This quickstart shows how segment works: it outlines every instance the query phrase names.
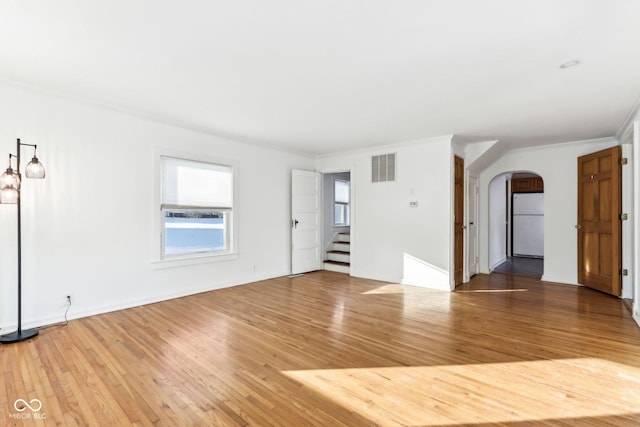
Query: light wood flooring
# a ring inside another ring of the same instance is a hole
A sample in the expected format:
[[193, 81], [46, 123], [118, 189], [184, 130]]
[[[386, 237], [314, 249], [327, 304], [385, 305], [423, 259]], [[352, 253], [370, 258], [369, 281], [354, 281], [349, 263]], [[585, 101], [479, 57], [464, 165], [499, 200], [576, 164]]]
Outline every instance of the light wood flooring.
[[[237, 426], [260, 425], [287, 426], [536, 426], [640, 426], [640, 330], [620, 300], [585, 288], [545, 283], [524, 276], [480, 275], [451, 293], [353, 278], [339, 273], [318, 272], [294, 278], [279, 278], [72, 321], [65, 327], [46, 329], [32, 341], [0, 346], [0, 425], [34, 426]], [[16, 399], [42, 405], [37, 413], [26, 407]]]

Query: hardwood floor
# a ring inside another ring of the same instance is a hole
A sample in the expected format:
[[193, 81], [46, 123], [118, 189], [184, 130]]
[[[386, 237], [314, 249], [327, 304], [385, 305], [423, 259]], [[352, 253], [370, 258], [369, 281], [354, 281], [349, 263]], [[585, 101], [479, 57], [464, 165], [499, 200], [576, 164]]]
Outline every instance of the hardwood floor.
[[[0, 347], [0, 425], [119, 426], [129, 425], [198, 426], [276, 425], [281, 426], [451, 426], [640, 425], [640, 330], [620, 300], [585, 288], [544, 283], [522, 276], [480, 275], [451, 293], [352, 278], [339, 273], [318, 272], [291, 279], [285, 277], [72, 321], [66, 327], [46, 329], [32, 341]], [[33, 412], [21, 402], [14, 408], [17, 398], [36, 406], [39, 399], [41, 411]]]

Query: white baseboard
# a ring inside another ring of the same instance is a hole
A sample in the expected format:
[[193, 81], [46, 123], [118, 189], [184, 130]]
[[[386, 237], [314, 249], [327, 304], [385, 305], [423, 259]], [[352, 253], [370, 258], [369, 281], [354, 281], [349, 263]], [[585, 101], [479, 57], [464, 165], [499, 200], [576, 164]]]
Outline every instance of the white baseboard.
[[544, 282], [547, 282], [556, 283], [569, 285], [582, 286], [575, 282], [567, 281], [566, 279], [558, 277], [559, 278], [555, 278], [552, 276], [547, 275], [543, 274], [540, 280]]
[[350, 275], [353, 277], [362, 278], [366, 279], [379, 281], [391, 283], [400, 283], [402, 278], [387, 277], [389, 278], [383, 278], [378, 274], [359, 270], [355, 270], [352, 265]]
[[498, 266], [503, 263], [507, 261], [507, 260], [506, 256], [496, 262], [491, 265], [490, 264], [489, 270], [492, 271]]
[[[120, 303], [112, 305], [99, 306], [78, 310], [72, 305], [71, 309], [68, 314], [68, 320], [77, 319], [140, 306], [211, 291], [236, 286], [242, 285], [288, 275], [288, 271], [253, 276], [248, 278], [231, 281], [212, 284], [199, 288], [130, 301]], [[42, 327], [59, 323], [64, 321], [64, 310], [61, 313], [54, 316], [43, 317], [23, 322], [22, 329], [28, 329]], [[11, 332], [17, 330], [17, 322], [0, 326], [0, 336]]]

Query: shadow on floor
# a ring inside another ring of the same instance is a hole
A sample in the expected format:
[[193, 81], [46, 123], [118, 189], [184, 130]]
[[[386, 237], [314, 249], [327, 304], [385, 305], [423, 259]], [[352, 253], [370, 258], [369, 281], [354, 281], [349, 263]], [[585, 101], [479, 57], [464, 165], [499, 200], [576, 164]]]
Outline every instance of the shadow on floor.
[[512, 257], [508, 257], [506, 261], [496, 267], [493, 271], [494, 272], [510, 274], [518, 274], [532, 276], [541, 277], [543, 273], [543, 258]]

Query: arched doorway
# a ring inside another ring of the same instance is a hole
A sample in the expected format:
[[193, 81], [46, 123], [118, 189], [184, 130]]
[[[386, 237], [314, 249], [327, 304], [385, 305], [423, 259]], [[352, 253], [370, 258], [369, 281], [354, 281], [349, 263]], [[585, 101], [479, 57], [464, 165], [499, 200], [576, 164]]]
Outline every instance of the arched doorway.
[[541, 277], [543, 273], [544, 247], [544, 183], [542, 177], [534, 172], [528, 171], [514, 171], [498, 175], [492, 179], [489, 185], [489, 263], [490, 271], [511, 274], [520, 274]]

